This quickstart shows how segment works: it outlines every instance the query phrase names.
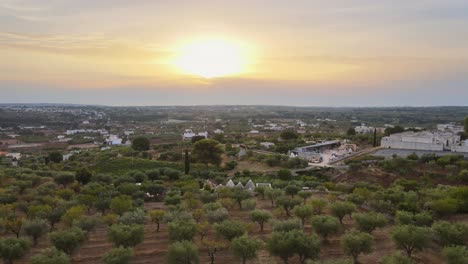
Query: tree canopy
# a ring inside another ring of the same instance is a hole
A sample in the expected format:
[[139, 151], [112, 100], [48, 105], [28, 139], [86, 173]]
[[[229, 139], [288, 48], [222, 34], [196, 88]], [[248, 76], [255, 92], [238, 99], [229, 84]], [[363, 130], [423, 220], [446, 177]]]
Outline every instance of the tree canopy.
[[197, 161], [206, 164], [206, 165], [211, 164], [219, 166], [222, 160], [222, 155], [224, 151], [221, 145], [218, 141], [211, 139], [204, 139], [196, 142], [193, 146], [193, 155]]

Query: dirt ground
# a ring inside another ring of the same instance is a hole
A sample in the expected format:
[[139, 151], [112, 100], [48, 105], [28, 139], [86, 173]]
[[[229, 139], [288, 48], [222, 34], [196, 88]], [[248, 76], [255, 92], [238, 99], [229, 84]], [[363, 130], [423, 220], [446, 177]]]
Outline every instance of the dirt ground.
[[[167, 225], [161, 224], [160, 232], [156, 232], [156, 225], [148, 221], [145, 225], [145, 236], [143, 242], [134, 248], [135, 255], [132, 259], [131, 263], [136, 264], [167, 263], [166, 256], [169, 243]], [[103, 225], [99, 225], [94, 231], [90, 233], [88, 239], [72, 256], [73, 260], [72, 263], [95, 264], [101, 263], [102, 256], [113, 247], [107, 240], [107, 228]], [[360, 263], [365, 264], [379, 263], [382, 256], [388, 255], [396, 251], [396, 247], [388, 234], [392, 227], [388, 225], [385, 229], [373, 231], [375, 241], [372, 254], [366, 255], [359, 256]], [[340, 245], [340, 237], [344, 231], [352, 228], [354, 224], [353, 220], [349, 217], [345, 217], [343, 230], [340, 234], [329, 237], [328, 242], [322, 244], [321, 259], [336, 259], [346, 257]], [[429, 249], [423, 252], [419, 252], [415, 254], [415, 258], [419, 263], [430, 264], [437, 264], [444, 263], [439, 254], [434, 253], [440, 250]], [[279, 258], [273, 257], [265, 250], [261, 250], [258, 254], [257, 259], [247, 262], [251, 264], [279, 264], [283, 263]], [[216, 253], [215, 263], [240, 263], [240, 260], [233, 255], [228, 249]], [[21, 261], [16, 263], [27, 264], [31, 256], [50, 246], [46, 238], [42, 238], [37, 246], [33, 247], [29, 254]], [[242, 211], [236, 208], [230, 211], [230, 218], [243, 221], [247, 223], [251, 223], [248, 211]], [[271, 226], [266, 224], [264, 232], [260, 233], [258, 225], [254, 224], [252, 230], [249, 235], [265, 240], [271, 233]], [[200, 250], [200, 263], [211, 263], [206, 251], [202, 249], [200, 237], [196, 236], [195, 241]], [[257, 209], [262, 209], [271, 210], [270, 201], [257, 198]], [[149, 210], [154, 209], [164, 209], [164, 204], [157, 202], [145, 203], [145, 208]], [[468, 215], [460, 215], [448, 220], [455, 221], [468, 222]], [[311, 234], [312, 230], [310, 224], [306, 224], [305, 231]], [[212, 229], [211, 233], [204, 239], [212, 239], [216, 237]], [[297, 258], [292, 258], [289, 263], [294, 264], [300, 263]]]

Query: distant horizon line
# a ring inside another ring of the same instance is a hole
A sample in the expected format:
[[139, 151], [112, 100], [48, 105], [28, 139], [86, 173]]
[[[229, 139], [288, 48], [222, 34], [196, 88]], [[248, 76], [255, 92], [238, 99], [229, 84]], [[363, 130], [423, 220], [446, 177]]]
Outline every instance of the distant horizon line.
[[30, 106], [34, 105], [53, 106], [83, 106], [106, 107], [189, 107], [226, 106], [237, 107], [235, 106], [247, 107], [251, 106], [262, 107], [280, 107], [303, 108], [436, 108], [459, 107], [468, 107], [468, 105], [402, 105], [395, 105], [387, 106], [381, 105], [357, 106], [341, 105], [337, 106], [299, 105], [289, 105], [267, 104], [195, 104], [191, 105], [187, 104], [150, 105], [126, 105], [98, 104], [69, 103], [53, 103], [39, 102], [17, 103], [1, 103], [0, 101], [0, 106], [8, 106], [21, 105]]

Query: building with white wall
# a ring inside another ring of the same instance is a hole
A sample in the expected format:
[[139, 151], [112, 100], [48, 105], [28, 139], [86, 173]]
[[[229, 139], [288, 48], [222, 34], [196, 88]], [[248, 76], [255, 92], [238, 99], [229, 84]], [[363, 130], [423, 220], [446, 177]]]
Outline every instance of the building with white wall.
[[205, 139], [208, 138], [208, 132], [199, 132], [197, 133], [192, 131], [194, 130], [190, 129], [186, 129], [183, 135], [182, 136], [183, 140], [191, 140], [193, 137], [198, 136], [204, 137]]
[[395, 134], [382, 138], [381, 146], [385, 148], [402, 149], [418, 150], [439, 151], [454, 151], [462, 146], [460, 136], [452, 132], [438, 131], [425, 131], [417, 132], [409, 131]]
[[373, 127], [366, 126], [365, 124], [361, 124], [361, 126], [356, 126], [354, 129], [357, 134], [367, 134], [374, 133], [375, 128]]

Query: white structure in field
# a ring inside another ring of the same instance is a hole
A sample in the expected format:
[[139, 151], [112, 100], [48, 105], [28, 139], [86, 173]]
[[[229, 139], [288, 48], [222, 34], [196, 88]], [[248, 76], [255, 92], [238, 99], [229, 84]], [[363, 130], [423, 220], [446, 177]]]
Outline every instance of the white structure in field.
[[122, 145], [122, 139], [120, 138], [116, 135], [108, 135], [110, 136], [106, 139], [106, 143], [109, 145]]
[[239, 181], [236, 185], [231, 179], [225, 184], [227, 185], [220, 184], [215, 187], [214, 186], [215, 190], [218, 190], [222, 188], [238, 188], [243, 189], [247, 191], [254, 192], [258, 187], [267, 188], [271, 188], [271, 184], [269, 183], [259, 183], [255, 184], [252, 180], [250, 180], [244, 185]]
[[361, 124], [361, 126], [358, 126], [354, 128], [355, 132], [358, 134], [367, 134], [374, 133], [375, 128], [373, 127], [369, 127], [364, 124]]
[[381, 146], [385, 148], [404, 149], [417, 150], [440, 151], [468, 152], [468, 146], [461, 143], [460, 136], [452, 132], [444, 131], [426, 131], [416, 132], [408, 131], [402, 133], [394, 134], [387, 137], [382, 138]]
[[459, 126], [452, 123], [448, 123], [450, 124], [438, 124], [437, 126], [437, 130], [442, 131], [447, 131], [455, 133], [459, 133], [464, 131], [464, 130], [463, 126]]
[[224, 131], [220, 129], [217, 129], [213, 132], [216, 134], [223, 134], [224, 132]]
[[261, 142], [260, 144], [261, 146], [266, 148], [269, 149], [271, 147], [275, 146], [275, 143], [271, 142]]
[[64, 133], [67, 135], [73, 135], [81, 133], [98, 133], [102, 135], [107, 135], [108, 133], [108, 131], [104, 129], [76, 129], [72, 130], [68, 130]]
[[205, 139], [208, 138], [208, 132], [200, 132], [196, 133], [191, 129], [186, 129], [183, 135], [182, 136], [183, 140], [191, 140], [193, 137], [198, 136], [204, 137]]

